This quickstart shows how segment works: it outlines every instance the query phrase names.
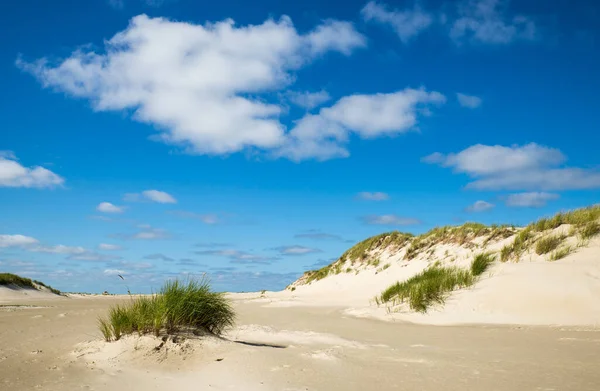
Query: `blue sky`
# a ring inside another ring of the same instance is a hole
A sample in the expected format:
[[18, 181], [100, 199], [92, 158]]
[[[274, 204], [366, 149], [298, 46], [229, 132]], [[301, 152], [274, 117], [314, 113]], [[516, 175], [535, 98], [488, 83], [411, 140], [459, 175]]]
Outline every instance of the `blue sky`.
[[355, 242], [384, 231], [397, 230], [421, 233], [435, 226], [471, 221], [522, 224], [557, 211], [598, 203], [600, 196], [599, 160], [600, 6], [591, 2], [474, 0], [470, 1], [330, 2], [223, 1], [207, 4], [189, 0], [98, 0], [82, 2], [6, 1], [0, 8], [1, 49], [0, 230], [0, 269], [39, 279], [66, 291], [152, 291], [166, 278], [209, 273], [216, 290], [282, 289], [305, 270], [330, 262]]

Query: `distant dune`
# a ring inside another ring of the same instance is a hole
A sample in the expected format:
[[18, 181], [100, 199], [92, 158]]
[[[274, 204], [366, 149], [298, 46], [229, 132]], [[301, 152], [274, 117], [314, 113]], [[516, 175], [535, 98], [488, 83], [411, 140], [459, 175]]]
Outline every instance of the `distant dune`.
[[39, 281], [33, 280], [9, 273], [0, 273], [0, 303], [7, 302], [14, 302], [15, 300], [32, 299], [56, 298], [62, 295], [61, 292]]
[[471, 323], [553, 325], [600, 325], [600, 207], [596, 206], [559, 214], [549, 219], [543, 219], [524, 227], [502, 226], [486, 226], [470, 222], [461, 226], [437, 228], [419, 236], [396, 232], [385, 233], [368, 239], [352, 247], [337, 260], [322, 269], [308, 272], [281, 292], [268, 292], [253, 300], [262, 301], [271, 306], [317, 305], [346, 307], [345, 312], [350, 315], [433, 324], [467, 324]]

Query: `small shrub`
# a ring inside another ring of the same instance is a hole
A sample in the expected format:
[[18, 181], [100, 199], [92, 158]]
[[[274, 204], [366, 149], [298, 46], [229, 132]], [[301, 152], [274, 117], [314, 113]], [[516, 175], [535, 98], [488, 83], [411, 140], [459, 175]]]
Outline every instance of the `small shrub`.
[[475, 256], [472, 262], [471, 267], [471, 272], [474, 276], [478, 276], [484, 273], [488, 268], [490, 264], [494, 262], [495, 258], [492, 254], [488, 253], [482, 253]]
[[373, 264], [371, 265], [375, 267], [379, 266], [380, 262], [380, 259], [378, 258], [374, 260], [373, 260], [371, 264]]
[[541, 239], [537, 242], [535, 251], [539, 255], [545, 254], [550, 252], [556, 249], [562, 242], [566, 238], [563, 236], [557, 236], [551, 235]]
[[503, 246], [500, 252], [500, 258], [501, 262], [505, 262], [509, 260], [510, 256], [512, 253], [512, 245], [507, 245]]
[[295, 286], [291, 288], [291, 290], [292, 292], [296, 290], [296, 287]]
[[389, 263], [385, 264], [382, 268], [382, 270], [385, 270], [391, 266], [391, 265], [392, 264]]

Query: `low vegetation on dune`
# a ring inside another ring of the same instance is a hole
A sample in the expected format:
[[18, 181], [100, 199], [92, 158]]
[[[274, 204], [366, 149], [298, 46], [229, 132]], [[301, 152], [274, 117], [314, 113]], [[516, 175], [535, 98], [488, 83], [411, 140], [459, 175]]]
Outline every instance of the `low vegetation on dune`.
[[393, 231], [377, 235], [360, 242], [353, 246], [340, 256], [340, 258], [331, 264], [323, 267], [321, 269], [308, 271], [304, 273], [303, 280], [305, 284], [320, 280], [331, 274], [339, 274], [343, 272], [349, 272], [347, 268], [343, 270], [344, 262], [349, 261], [353, 264], [357, 262], [375, 267], [379, 267], [380, 259], [371, 253], [378, 249], [399, 249], [407, 244], [414, 235], [397, 231]]
[[341, 260], [362, 261], [368, 259], [372, 250], [380, 248], [400, 248], [410, 241], [413, 235], [408, 233], [404, 233], [397, 231], [393, 231], [380, 234], [367, 239], [358, 243], [345, 252], [340, 258]]
[[488, 226], [478, 223], [469, 222], [459, 226], [449, 226], [437, 227], [420, 236], [415, 237], [405, 254], [405, 259], [410, 260], [415, 258], [416, 256], [438, 244], [454, 244], [462, 246], [468, 244], [473, 240], [477, 238], [486, 236], [485, 243], [495, 240], [500, 240], [512, 236], [515, 232], [515, 228], [508, 225], [496, 225]]
[[116, 305], [110, 308], [108, 318], [99, 318], [98, 322], [100, 331], [107, 342], [118, 340], [124, 335], [136, 333], [140, 335], [151, 334], [158, 336], [162, 334], [173, 334], [181, 332], [191, 333], [207, 332], [218, 336], [227, 328], [233, 326], [235, 318], [235, 313], [229, 301], [222, 293], [212, 292], [208, 280], [201, 280], [190, 280], [184, 283], [178, 280], [166, 282], [157, 294], [132, 298], [130, 302], [124, 305]]
[[37, 280], [33, 280], [13, 274], [9, 273], [0, 273], [0, 286], [13, 286], [21, 288], [30, 289], [34, 289], [39, 290], [39, 286], [45, 288], [51, 292], [58, 295], [63, 295], [59, 290], [47, 285], [42, 282]]
[[475, 256], [471, 264], [471, 273], [475, 276], [479, 276], [484, 273], [495, 260], [495, 256], [490, 253], [482, 253]]
[[377, 304], [390, 303], [394, 306], [404, 302], [408, 302], [410, 309], [420, 312], [426, 312], [429, 306], [434, 303], [443, 304], [449, 292], [455, 289], [467, 287], [472, 285], [475, 279], [471, 272], [468, 270], [455, 267], [431, 267], [405, 281], [397, 283], [387, 288], [376, 300]]
[[[570, 236], [577, 236], [584, 242], [600, 234], [600, 206], [591, 206], [566, 212], [561, 212], [549, 218], [543, 218], [523, 228], [517, 235], [512, 243], [507, 245], [501, 249], [500, 257], [501, 261], [505, 262], [511, 259], [518, 261], [522, 254], [527, 251], [535, 245], [535, 252], [540, 255], [551, 253], [550, 260], [557, 260], [573, 252], [573, 247], [569, 246], [559, 248], [562, 243]], [[571, 229], [569, 235], [559, 234], [544, 235], [544, 232], [555, 229], [566, 224], [570, 225]]]

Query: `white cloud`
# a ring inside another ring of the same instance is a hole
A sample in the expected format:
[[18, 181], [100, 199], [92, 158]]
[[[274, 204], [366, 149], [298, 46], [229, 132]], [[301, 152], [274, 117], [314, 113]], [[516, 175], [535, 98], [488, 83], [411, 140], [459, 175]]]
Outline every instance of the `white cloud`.
[[123, 247], [118, 245], [102, 243], [98, 245], [98, 249], [108, 251], [113, 251], [122, 250], [123, 248]]
[[476, 96], [473, 96], [460, 93], [457, 93], [457, 99], [459, 103], [462, 107], [473, 109], [480, 107], [482, 103], [482, 99]]
[[389, 195], [387, 193], [381, 192], [361, 192], [357, 194], [357, 198], [359, 199], [373, 201], [384, 201], [389, 199]]
[[465, 209], [469, 212], [483, 212], [491, 209], [495, 207], [495, 205], [491, 203], [481, 200], [479, 200]]
[[15, 247], [23, 247], [33, 245], [38, 243], [38, 240], [32, 237], [17, 234], [13, 235], [2, 234], [0, 237], [0, 248]]
[[30, 168], [25, 167], [18, 162], [14, 154], [10, 151], [0, 151], [0, 187], [15, 187], [38, 188], [50, 188], [62, 185], [64, 183], [64, 179], [51, 171], [39, 166], [35, 166]]
[[152, 201], [159, 203], [177, 203], [177, 201], [174, 197], [167, 193], [162, 191], [154, 190], [147, 190], [142, 192], [142, 195], [146, 198]]
[[423, 31], [430, 27], [433, 21], [432, 14], [422, 10], [417, 4], [413, 8], [401, 11], [397, 10], [389, 10], [386, 6], [375, 1], [369, 1], [361, 11], [363, 18], [367, 21], [372, 21], [390, 25], [399, 37], [402, 42], [406, 43]]
[[475, 179], [466, 186], [471, 189], [484, 190], [568, 190], [600, 188], [600, 171], [591, 169], [560, 167], [567, 160], [561, 151], [533, 143], [522, 146], [515, 145], [509, 147], [500, 145], [490, 146], [478, 144], [470, 147], [456, 154], [448, 154], [434, 153], [422, 159], [426, 163], [438, 164], [444, 167], [452, 167], [456, 173], [465, 173]]
[[287, 95], [291, 102], [298, 106], [309, 110], [319, 106], [326, 102], [330, 100], [331, 98], [328, 92], [323, 90], [316, 92], [310, 92], [306, 91], [302, 92], [292, 91], [288, 91], [286, 95]]
[[360, 218], [365, 224], [374, 225], [411, 225], [420, 224], [421, 222], [420, 220], [413, 218], [401, 217], [396, 215], [390, 214], [385, 215], [372, 215], [364, 216]]
[[534, 22], [530, 19], [522, 15], [518, 15], [511, 18], [507, 14], [507, 9], [508, 0], [466, 0], [459, 4], [459, 17], [453, 22], [450, 33], [450, 37], [457, 43], [461, 43], [466, 40], [470, 40], [490, 44], [507, 44], [517, 40], [534, 40], [536, 37], [536, 27]]
[[273, 149], [285, 143], [285, 128], [278, 119], [282, 109], [279, 105], [267, 102], [262, 95], [287, 88], [294, 80], [293, 72], [326, 52], [333, 51], [350, 54], [352, 50], [366, 45], [366, 39], [354, 29], [351, 23], [331, 20], [325, 22], [306, 34], [299, 34], [287, 16], [276, 21], [270, 19], [258, 25], [237, 26], [229, 19], [219, 22], [200, 25], [140, 15], [133, 18], [127, 28], [105, 42], [105, 53], [78, 50], [65, 60], [57, 64], [41, 59], [31, 63], [18, 59], [17, 64], [20, 68], [36, 76], [45, 87], [65, 92], [75, 97], [89, 99], [97, 111], [131, 111], [135, 120], [154, 125], [160, 132], [154, 139], [184, 147], [187, 152], [201, 154], [224, 154], [236, 152], [246, 148]]
[[78, 247], [61, 245], [56, 245], [52, 246], [40, 246], [32, 247], [29, 251], [36, 252], [46, 253], [61, 254], [67, 254], [72, 255], [85, 253], [86, 249], [82, 247]]
[[102, 202], [97, 206], [96, 210], [105, 213], [121, 213], [123, 212], [123, 208], [108, 202]]
[[559, 198], [558, 194], [547, 193], [543, 192], [528, 192], [524, 193], [511, 194], [507, 196], [505, 201], [507, 206], [516, 207], [541, 207], [545, 206], [548, 201], [554, 200]]
[[281, 246], [273, 249], [277, 251], [282, 255], [287, 256], [296, 256], [308, 254], [319, 253], [323, 251], [319, 249], [296, 245], [290, 246]]
[[441, 104], [445, 102], [445, 97], [438, 92], [428, 92], [424, 89], [412, 89], [408, 88], [394, 93], [366, 95], [357, 94], [341, 98], [331, 107], [321, 108], [318, 114], [308, 114], [298, 121], [292, 130], [286, 144], [276, 154], [280, 156], [285, 156], [295, 161], [312, 158], [322, 160], [338, 157], [345, 157], [350, 154], [345, 148], [350, 132], [358, 134], [361, 138], [372, 138], [384, 135], [392, 135], [405, 132], [415, 128], [419, 114], [424, 115], [429, 115], [428, 107], [433, 104]]

